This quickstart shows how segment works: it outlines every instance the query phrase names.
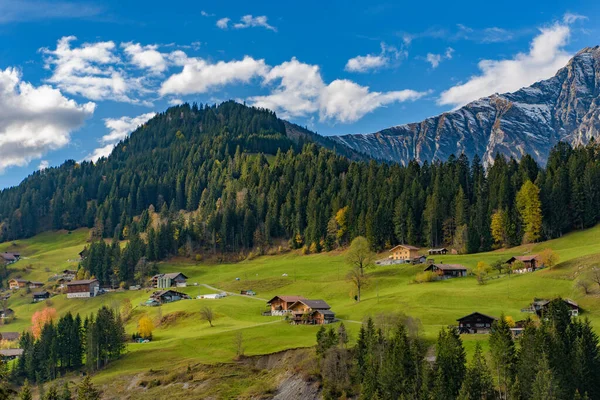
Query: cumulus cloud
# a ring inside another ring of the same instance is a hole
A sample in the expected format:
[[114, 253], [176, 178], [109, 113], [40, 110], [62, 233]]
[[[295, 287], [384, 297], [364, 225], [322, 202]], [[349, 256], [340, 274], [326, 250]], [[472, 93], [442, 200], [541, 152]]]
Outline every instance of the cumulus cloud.
[[381, 52], [378, 54], [369, 54], [365, 56], [357, 56], [348, 60], [344, 69], [349, 72], [365, 72], [382, 68], [390, 65], [393, 60], [397, 60], [404, 56], [405, 58], [407, 54], [405, 51], [400, 51], [396, 48], [392, 46], [388, 46], [384, 43], [381, 43]]
[[183, 70], [179, 73], [170, 76], [167, 80], [162, 83], [160, 90], [160, 95], [175, 94], [182, 95], [196, 93], [204, 93], [222, 86], [235, 83], [247, 83], [257, 76], [264, 76], [267, 72], [267, 68], [264, 60], [257, 60], [246, 55], [241, 61], [220, 61], [216, 63], [212, 63], [200, 58], [187, 58], [184, 63]]
[[448, 47], [445, 52], [444, 54], [440, 54], [428, 53], [426, 57], [426, 61], [430, 63], [433, 69], [437, 68], [442, 61], [443, 60], [447, 60], [452, 59], [453, 53], [454, 53], [454, 49], [450, 47]]
[[257, 16], [255, 17], [251, 15], [246, 15], [241, 18], [239, 23], [234, 24], [234, 29], [243, 29], [253, 27], [262, 27], [266, 29], [271, 30], [276, 32], [278, 30], [274, 27], [268, 23], [268, 18], [265, 16]]
[[96, 161], [103, 157], [108, 157], [116, 145], [121, 141], [128, 137], [129, 134], [145, 123], [157, 114], [153, 112], [148, 113], [133, 117], [124, 116], [120, 118], [108, 118], [104, 120], [105, 127], [109, 129], [109, 133], [103, 136], [100, 140], [100, 143], [104, 145], [94, 150], [94, 152], [86, 157], [87, 160]]
[[427, 93], [409, 90], [386, 92], [371, 92], [368, 87], [362, 86], [348, 80], [335, 80], [328, 84], [324, 82], [318, 66], [302, 63], [294, 58], [271, 69], [265, 78], [265, 85], [277, 84], [269, 95], [251, 97], [249, 101], [255, 106], [268, 108], [276, 111], [285, 118], [306, 116], [317, 111], [321, 120], [328, 120], [345, 123], [353, 122], [382, 106], [396, 102], [416, 100]]
[[54, 84], [64, 91], [71, 94], [80, 95], [92, 100], [113, 100], [133, 103], [137, 102], [130, 94], [141, 89], [140, 79], [129, 79], [124, 72], [115, 66], [122, 60], [115, 53], [116, 44], [111, 41], [92, 43], [85, 43], [79, 47], [71, 47], [71, 43], [77, 39], [73, 35], [59, 39], [55, 50], [44, 48], [40, 50], [45, 56], [45, 67], [53, 72], [48, 82]]
[[79, 104], [72, 100], [66, 98], [59, 90], [46, 85], [36, 87], [29, 83], [22, 80], [20, 72], [12, 67], [0, 72], [0, 173], [10, 166], [26, 166], [31, 160], [39, 158], [49, 151], [58, 149], [68, 144], [72, 132], [82, 126], [85, 120], [93, 115], [95, 104], [91, 102], [84, 104]]
[[572, 55], [564, 49], [570, 35], [569, 25], [557, 23], [552, 26], [540, 29], [540, 33], [531, 41], [529, 53], [519, 53], [511, 59], [501, 60], [483, 60], [478, 63], [480, 74], [470, 77], [468, 81], [457, 85], [443, 92], [438, 100], [438, 104], [445, 105], [460, 106], [477, 99], [495, 93], [511, 92], [532, 84], [537, 81], [550, 77], [566, 64]]
[[218, 28], [223, 29], [227, 29], [230, 21], [230, 18], [225, 17], [218, 20], [217, 19], [216, 25]]
[[41, 171], [48, 168], [49, 166], [49, 161], [47, 160], [41, 160], [39, 165], [37, 169]]
[[160, 73], [165, 71], [168, 66], [168, 62], [164, 54], [158, 51], [158, 45], [149, 45], [143, 46], [138, 43], [127, 42], [120, 45], [123, 47], [124, 51], [130, 59], [131, 63], [142, 69], [147, 69], [154, 73]]

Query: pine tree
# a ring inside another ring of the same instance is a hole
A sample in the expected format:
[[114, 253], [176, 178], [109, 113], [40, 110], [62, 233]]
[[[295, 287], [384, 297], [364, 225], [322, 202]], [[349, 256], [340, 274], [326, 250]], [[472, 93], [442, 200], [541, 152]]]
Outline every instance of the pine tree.
[[459, 395], [459, 399], [464, 400], [492, 400], [495, 396], [494, 384], [491, 373], [486, 364], [485, 359], [482, 353], [481, 345], [477, 343], [471, 364], [468, 366], [465, 377]]
[[28, 380], [25, 380], [24, 384], [19, 394], [19, 400], [31, 400], [33, 399], [31, 389]]
[[434, 399], [449, 399], [456, 398], [459, 393], [461, 387], [466, 373], [466, 357], [464, 348], [456, 327], [449, 327], [448, 330], [442, 329], [439, 334], [436, 346], [436, 378], [434, 390]]
[[60, 394], [59, 400], [72, 400], [72, 395], [70, 390], [68, 381], [65, 381], [63, 385], [63, 388]]
[[514, 342], [512, 337], [512, 333], [504, 315], [502, 314], [499, 320], [493, 323], [489, 339], [490, 347], [490, 351], [494, 368], [498, 379], [498, 386], [503, 398], [508, 399], [508, 392], [512, 384], [514, 378], [515, 350]]
[[559, 400], [559, 388], [553, 375], [553, 373], [550, 369], [547, 357], [544, 355], [541, 360], [532, 389], [532, 400]]
[[100, 400], [101, 396], [99, 391], [95, 388], [91, 381], [90, 375], [86, 375], [84, 379], [79, 383], [77, 390], [77, 400]]
[[540, 234], [542, 225], [542, 215], [540, 197], [539, 199], [540, 189], [528, 179], [523, 185], [517, 194], [516, 201], [524, 226], [523, 230], [524, 232], [523, 241], [526, 243], [536, 242], [540, 238]]

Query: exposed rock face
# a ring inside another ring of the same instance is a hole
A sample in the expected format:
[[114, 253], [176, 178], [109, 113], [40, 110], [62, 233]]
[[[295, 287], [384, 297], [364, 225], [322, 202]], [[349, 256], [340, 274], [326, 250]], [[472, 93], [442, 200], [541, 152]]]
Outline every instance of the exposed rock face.
[[574, 145], [587, 143], [591, 138], [600, 136], [600, 46], [582, 49], [553, 77], [512, 93], [490, 96], [470, 103], [459, 109], [415, 123], [393, 127], [376, 133], [337, 136], [333, 139], [373, 158], [394, 161], [405, 164], [413, 158], [419, 161], [444, 160], [452, 154], [458, 155], [464, 152], [470, 159], [477, 153], [486, 164], [492, 161], [496, 152], [519, 158], [526, 153], [531, 154], [540, 164], [544, 164], [551, 148], [561, 139]]

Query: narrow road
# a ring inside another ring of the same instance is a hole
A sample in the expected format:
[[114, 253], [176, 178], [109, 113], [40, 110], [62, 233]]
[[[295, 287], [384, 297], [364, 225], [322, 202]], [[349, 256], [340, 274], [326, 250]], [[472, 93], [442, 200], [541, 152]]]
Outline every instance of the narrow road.
[[254, 296], [242, 295], [237, 293], [231, 292], [226, 291], [209, 285], [207, 284], [201, 284], [199, 285], [214, 291], [226, 293], [228, 295], [233, 296], [237, 296], [258, 300], [264, 302], [269, 301], [266, 299]]

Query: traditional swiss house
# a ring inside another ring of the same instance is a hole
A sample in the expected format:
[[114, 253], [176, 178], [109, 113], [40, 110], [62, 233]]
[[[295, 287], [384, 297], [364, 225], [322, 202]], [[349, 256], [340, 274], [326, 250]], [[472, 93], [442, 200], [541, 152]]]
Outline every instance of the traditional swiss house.
[[457, 277], [465, 277], [467, 274], [467, 269], [465, 266], [458, 264], [432, 264], [427, 267], [424, 271], [431, 271], [437, 273], [440, 277], [440, 279], [445, 279]]
[[50, 298], [50, 293], [47, 291], [41, 291], [39, 292], [34, 292], [33, 295], [33, 302], [37, 302], [44, 301]]
[[295, 303], [300, 300], [307, 300], [301, 296], [276, 296], [268, 301], [267, 305], [271, 310], [265, 314], [274, 316], [283, 315], [291, 312], [290, 307]]
[[191, 299], [187, 294], [168, 289], [169, 290], [161, 290], [153, 293], [151, 297], [147, 300], [145, 304], [149, 306], [159, 305], [176, 301], [184, 299]]
[[326, 324], [335, 321], [335, 313], [330, 310], [331, 307], [323, 300], [309, 300], [303, 299], [297, 301], [288, 307], [292, 313], [292, 323], [297, 324]]
[[[529, 308], [523, 309], [522, 312], [535, 313], [538, 317], [543, 318], [544, 314], [548, 311], [550, 300], [540, 299], [534, 299]], [[570, 299], [562, 299], [565, 303], [569, 309], [569, 312], [572, 317], [578, 316], [580, 311], [578, 304], [574, 301]]]
[[14, 310], [13, 310], [10, 308], [5, 308], [7, 309], [0, 310], [0, 319], [5, 319], [14, 316]]
[[538, 255], [529, 255], [525, 256], [515, 256], [510, 258], [506, 263], [512, 266], [516, 261], [522, 262], [524, 267], [516, 271], [517, 273], [532, 272], [542, 267], [542, 265], [540, 265], [540, 261]]
[[498, 319], [478, 312], [473, 313], [458, 319], [458, 329], [461, 334], [466, 334], [489, 333], [493, 323]]
[[434, 249], [429, 249], [428, 252], [429, 255], [444, 255], [448, 253], [448, 250], [445, 248], [438, 248]]
[[180, 272], [175, 272], [173, 273], [158, 274], [152, 277], [152, 286], [156, 288], [160, 288], [165, 289], [172, 287], [187, 287], [187, 276]]
[[20, 258], [20, 254], [18, 253], [17, 253], [4, 252], [0, 253], [0, 265], [3, 264], [8, 265], [13, 263], [19, 260]]
[[28, 287], [26, 286], [30, 283], [29, 282], [28, 280], [20, 279], [12, 279], [8, 281], [9, 285], [9, 288], [13, 290], [17, 290], [18, 289]]
[[89, 279], [87, 280], [74, 280], [66, 284], [67, 288], [67, 298], [85, 298], [94, 297], [98, 295], [100, 289], [100, 285], [98, 279]]
[[391, 260], [409, 262], [413, 259], [419, 256], [418, 252], [419, 248], [414, 246], [408, 245], [398, 245], [390, 250], [390, 255], [389, 257]]
[[31, 289], [35, 289], [43, 287], [43, 282], [34, 281], [30, 281], [28, 284], [28, 287]]

